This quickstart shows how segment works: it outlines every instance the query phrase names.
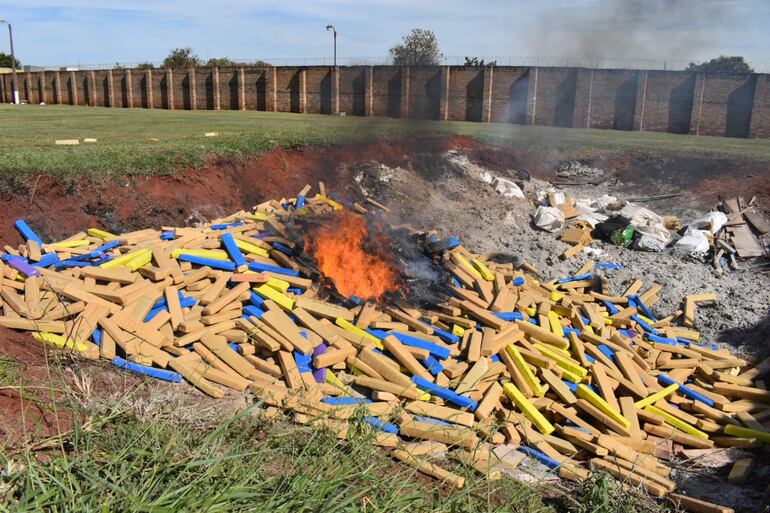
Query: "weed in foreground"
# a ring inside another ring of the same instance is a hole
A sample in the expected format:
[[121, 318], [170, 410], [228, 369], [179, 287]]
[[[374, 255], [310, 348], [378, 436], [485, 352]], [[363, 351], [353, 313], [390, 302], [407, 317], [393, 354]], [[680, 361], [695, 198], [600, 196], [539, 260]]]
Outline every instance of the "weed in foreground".
[[537, 490], [508, 479], [490, 483], [469, 474], [466, 489], [454, 491], [386, 458], [382, 450], [373, 447], [366, 432], [351, 434], [348, 441], [340, 441], [325, 430], [263, 423], [249, 410], [209, 428], [141, 419], [119, 408], [91, 421], [87, 430], [77, 426], [61, 444], [60, 448], [42, 459], [30, 451], [11, 457], [0, 453], [0, 512], [62, 512], [144, 511], [157, 513], [191, 511], [226, 512], [264, 511], [277, 512], [420, 512], [424, 511], [469, 512], [545, 512], [551, 510]]

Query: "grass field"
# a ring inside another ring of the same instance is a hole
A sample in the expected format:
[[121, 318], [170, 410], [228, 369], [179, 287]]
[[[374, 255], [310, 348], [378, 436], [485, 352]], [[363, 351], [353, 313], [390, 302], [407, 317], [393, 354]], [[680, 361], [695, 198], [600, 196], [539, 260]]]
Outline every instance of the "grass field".
[[[206, 155], [237, 157], [264, 152], [276, 144], [291, 147], [314, 144], [326, 144], [420, 135], [468, 135], [483, 141], [506, 146], [571, 149], [598, 153], [616, 151], [652, 152], [680, 154], [720, 154], [770, 160], [770, 141], [677, 135], [647, 132], [632, 132], [461, 122], [409, 121], [386, 118], [369, 118], [244, 111], [180, 111], [75, 107], [68, 106], [2, 105], [0, 109], [0, 175], [43, 173], [64, 176], [75, 174], [107, 175], [165, 173], [182, 166], [202, 164]], [[95, 137], [98, 143], [75, 146], [55, 146], [54, 139], [81, 139]], [[204, 138], [204, 132], [219, 132], [219, 137]]]
[[129, 394], [101, 411], [91, 411], [88, 422], [46, 445], [44, 453], [28, 450], [13, 454], [0, 450], [0, 512], [93, 512], [126, 511], [162, 513], [181, 512], [270, 512], [274, 513], [319, 512], [376, 512], [415, 513], [419, 512], [498, 513], [517, 511], [525, 513], [634, 513], [642, 503], [620, 490], [618, 483], [600, 472], [571, 498], [563, 491], [545, 485], [535, 488], [509, 478], [489, 482], [456, 462], [452, 470], [467, 477], [462, 491], [418, 475], [413, 468], [391, 461], [382, 450], [371, 444], [371, 432], [349, 432], [347, 441], [340, 441], [328, 431], [259, 420], [258, 406], [208, 426], [206, 413], [174, 401], [154, 409], [145, 405], [137, 406], [137, 397]]

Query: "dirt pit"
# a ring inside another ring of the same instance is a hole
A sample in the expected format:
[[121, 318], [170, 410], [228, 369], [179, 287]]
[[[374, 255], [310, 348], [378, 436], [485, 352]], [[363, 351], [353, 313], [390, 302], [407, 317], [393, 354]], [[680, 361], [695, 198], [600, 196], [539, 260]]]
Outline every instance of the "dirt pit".
[[[625, 268], [607, 272], [613, 294], [620, 294], [636, 277], [644, 280], [646, 288], [654, 283], [664, 286], [653, 312], [662, 317], [680, 308], [684, 295], [713, 291], [719, 296], [718, 304], [698, 307], [696, 325], [706, 340], [725, 344], [751, 359], [767, 356], [770, 333], [770, 276], [767, 271], [749, 270], [717, 276], [709, 264], [669, 252], [643, 253], [594, 242], [603, 255], [581, 254], [566, 262], [557, 258], [568, 246], [551, 234], [536, 230], [531, 223], [533, 209], [528, 200], [502, 197], [478, 177], [483, 173], [513, 180], [527, 193], [553, 182], [566, 183], [558, 188], [576, 198], [594, 198], [607, 194], [623, 199], [678, 193], [674, 198], [643, 203], [661, 215], [678, 215], [684, 225], [717, 205], [718, 195], [756, 197], [766, 216], [770, 210], [770, 173], [757, 162], [717, 158], [615, 154], [600, 158], [580, 159], [578, 155], [539, 150], [514, 150], [486, 145], [463, 137], [285, 150], [280, 148], [244, 161], [218, 161], [201, 170], [184, 170], [169, 176], [128, 177], [118, 182], [77, 179], [65, 182], [45, 176], [23, 183], [7, 183], [0, 188], [2, 196], [0, 242], [14, 246], [21, 242], [12, 221], [22, 217], [46, 240], [56, 240], [93, 226], [119, 232], [164, 225], [183, 226], [226, 215], [268, 199], [293, 196], [305, 185], [324, 181], [328, 189], [349, 200], [361, 200], [367, 195], [391, 209], [382, 216], [392, 224], [410, 223], [416, 229], [433, 230], [440, 236], [455, 235], [474, 253], [496, 253], [495, 258], [525, 260], [541, 270], [547, 278], [569, 276], [589, 260], [624, 264]], [[0, 355], [25, 369], [25, 397], [5, 391], [0, 398], [0, 437], [13, 444], [24, 438], [49, 436], [69, 427], [75, 414], [52, 406], [53, 398], [35, 389], [50, 382], [44, 351], [28, 335], [0, 329]], [[137, 384], [137, 379], [99, 364], [90, 370], [99, 380], [100, 393], [114, 393]], [[682, 469], [684, 488], [698, 496], [721, 502], [715, 482], [724, 483], [725, 468], [704, 472], [719, 479], [701, 486]], [[763, 500], [762, 488], [730, 488], [737, 502], [749, 509]], [[593, 170], [557, 174], [561, 164], [576, 159]]]

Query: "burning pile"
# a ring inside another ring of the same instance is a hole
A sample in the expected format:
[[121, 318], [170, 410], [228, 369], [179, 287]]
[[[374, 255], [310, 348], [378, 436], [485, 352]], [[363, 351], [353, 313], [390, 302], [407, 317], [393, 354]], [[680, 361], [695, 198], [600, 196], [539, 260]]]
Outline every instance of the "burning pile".
[[[685, 297], [683, 309], [663, 317], [652, 311], [662, 286], [634, 281], [621, 296], [611, 295], [599, 275], [620, 265], [589, 262], [572, 277], [546, 281], [533, 266], [494, 263], [469, 253], [455, 238], [439, 239], [422, 233], [425, 253], [444, 269], [448, 296], [428, 310], [398, 303], [376, 304], [399, 287], [400, 277], [391, 256], [376, 247], [383, 241], [367, 231], [365, 206], [332, 200], [320, 185], [320, 193], [310, 198], [307, 185], [295, 199], [268, 202], [197, 228], [146, 229], [117, 236], [95, 228], [47, 245], [22, 220], [15, 223], [27, 243], [2, 255], [1, 326], [31, 331], [36, 340], [79, 352], [87, 358], [103, 358], [122, 368], [172, 382], [187, 381], [212, 397], [223, 397], [225, 388], [251, 392], [268, 406], [266, 413], [289, 412], [298, 423], [326, 426], [344, 439], [353, 421], [368, 424], [376, 444], [393, 448], [393, 457], [461, 488], [465, 478], [441, 467], [432, 457], [452, 447], [450, 455], [493, 480], [529, 455], [568, 479], [582, 481], [599, 468], [656, 496], [668, 496], [691, 511], [726, 511], [719, 507], [677, 494], [664, 459], [674, 457], [672, 448], [750, 447], [769, 442], [770, 394], [758, 382], [770, 372], [770, 359], [754, 366], [707, 342], [693, 329], [696, 305], [717, 299], [709, 294]], [[288, 233], [287, 224], [293, 219], [336, 212], [333, 223], [309, 231], [304, 242], [319, 270], [347, 300], [334, 302]]]
[[365, 300], [378, 300], [387, 292], [395, 292], [399, 287], [397, 270], [391, 256], [383, 251], [388, 245], [384, 234], [378, 229], [375, 238], [371, 236], [367, 228], [365, 218], [343, 210], [335, 219], [333, 223], [322, 225], [305, 236], [305, 249], [309, 251], [315, 260], [322, 275], [332, 280], [337, 291], [346, 297], [355, 297]]

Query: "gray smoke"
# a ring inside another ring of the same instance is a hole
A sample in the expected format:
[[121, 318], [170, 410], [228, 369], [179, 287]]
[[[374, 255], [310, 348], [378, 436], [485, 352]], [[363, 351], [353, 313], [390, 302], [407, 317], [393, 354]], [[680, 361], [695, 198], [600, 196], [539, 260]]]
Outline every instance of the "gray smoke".
[[637, 58], [690, 60], [716, 56], [729, 51], [723, 44], [735, 38], [734, 28], [728, 32], [720, 27], [721, 16], [735, 3], [730, 0], [598, 0], [594, 2], [568, 2], [541, 18], [541, 29], [535, 36], [531, 51], [533, 55], [590, 59]]

